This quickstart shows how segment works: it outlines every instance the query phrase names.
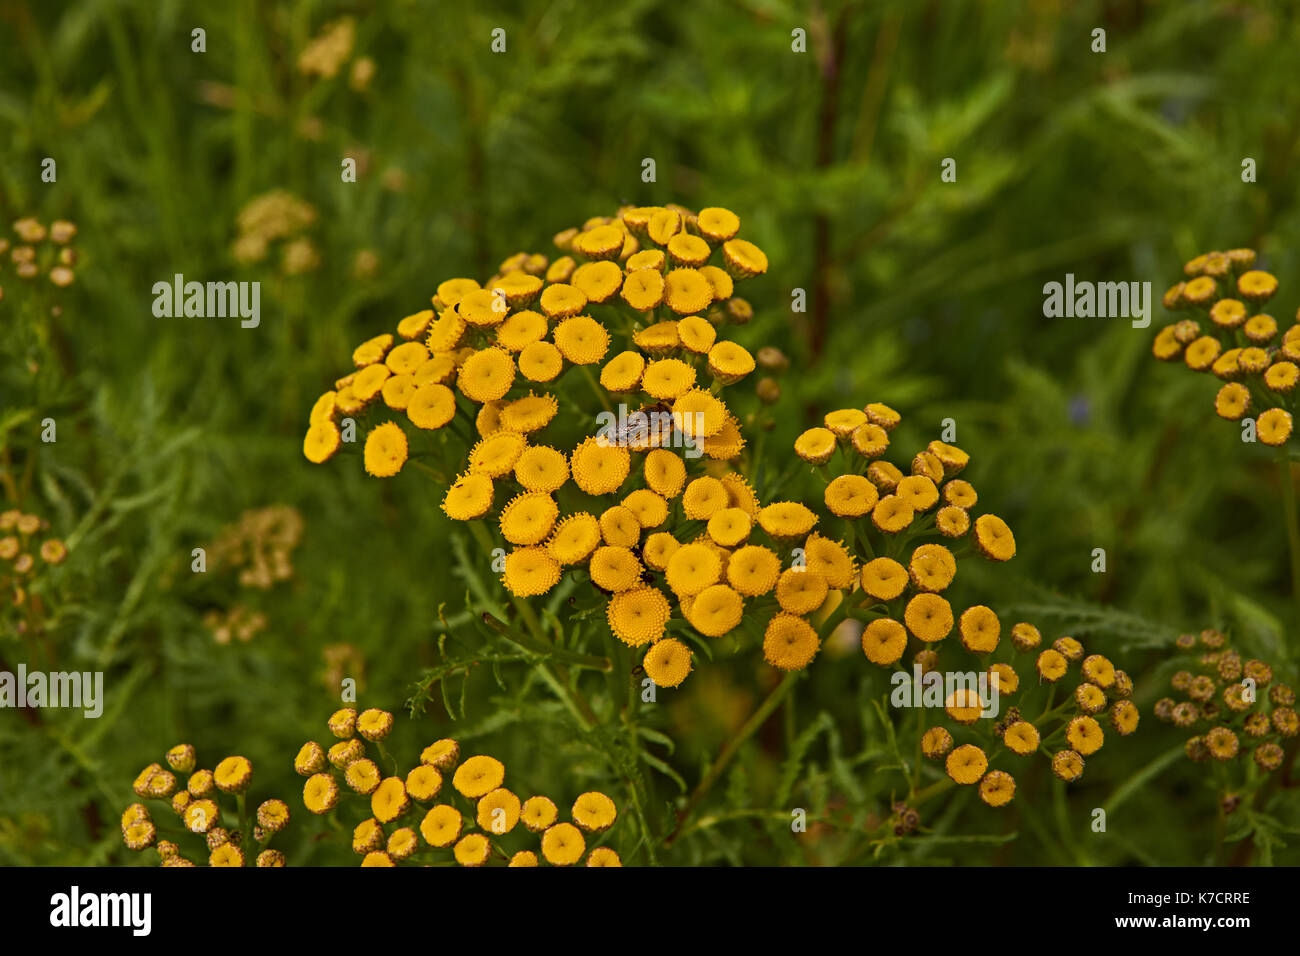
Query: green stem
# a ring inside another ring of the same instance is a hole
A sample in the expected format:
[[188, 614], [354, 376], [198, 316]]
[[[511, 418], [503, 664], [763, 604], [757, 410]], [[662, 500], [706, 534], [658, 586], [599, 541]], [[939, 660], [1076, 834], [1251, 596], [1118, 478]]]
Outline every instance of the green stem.
[[[1283, 447], [1279, 454], [1280, 477], [1284, 511], [1290, 556], [1292, 597], [1295, 605], [1295, 625], [1300, 627], [1300, 523], [1297, 519], [1297, 502], [1294, 479], [1289, 455]], [[1289, 646], [1283, 644], [1284, 653], [1289, 655]]]
[[748, 720], [725, 745], [689, 799], [687, 804], [678, 816], [678, 820], [673, 832], [664, 842], [669, 846], [680, 832], [682, 827], [727, 767], [742, 744], [758, 731], [795, 686], [802, 672], [795, 671], [786, 675], [761, 704]]

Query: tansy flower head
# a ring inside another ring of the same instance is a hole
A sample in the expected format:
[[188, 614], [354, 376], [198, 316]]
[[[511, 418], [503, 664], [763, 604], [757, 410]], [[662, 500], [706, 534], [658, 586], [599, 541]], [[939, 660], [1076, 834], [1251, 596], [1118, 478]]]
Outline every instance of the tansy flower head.
[[643, 663], [646, 673], [657, 686], [670, 688], [679, 686], [690, 672], [691, 666], [691, 652], [687, 646], [674, 638], [664, 638], [653, 644], [645, 656]]
[[820, 648], [820, 639], [810, 624], [803, 618], [787, 612], [781, 612], [774, 616], [765, 629], [763, 645], [764, 656], [768, 663], [782, 670], [791, 671], [801, 670], [809, 664]]
[[611, 598], [607, 606], [607, 619], [612, 632], [623, 642], [632, 646], [640, 646], [657, 640], [663, 636], [671, 611], [669, 601], [659, 589], [643, 586], [617, 592]]

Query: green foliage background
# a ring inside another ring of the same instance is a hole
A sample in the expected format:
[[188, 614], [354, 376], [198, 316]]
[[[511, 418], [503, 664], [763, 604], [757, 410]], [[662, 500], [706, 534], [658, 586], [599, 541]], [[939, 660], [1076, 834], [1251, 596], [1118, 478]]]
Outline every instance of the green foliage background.
[[[758, 314], [737, 336], [746, 346], [779, 345], [794, 361], [768, 448], [782, 449], [827, 409], [882, 400], [905, 412], [906, 446], [936, 437], [942, 418], [954, 418], [984, 507], [1006, 517], [1018, 536], [1018, 559], [979, 578], [982, 599], [1002, 615], [1084, 638], [1133, 674], [1145, 720], [1136, 738], [1111, 742], [1075, 788], [1026, 787], [1008, 812], [991, 812], [967, 792], [923, 820], [934, 832], [911, 845], [878, 847], [862, 835], [890, 801], [889, 744], [873, 705], [886, 686], [859, 655], [819, 657], [791, 706], [743, 747], [688, 836], [657, 855], [662, 863], [1121, 863], [1298, 862], [1294, 790], [1259, 820], [1253, 842], [1219, 845], [1214, 782], [1178, 755], [1183, 736], [1149, 716], [1168, 679], [1167, 647], [1178, 631], [1220, 625], [1247, 651], [1295, 668], [1294, 627], [1276, 466], [1213, 414], [1210, 382], [1150, 359], [1151, 330], [1119, 320], [1043, 318], [1042, 283], [1063, 278], [1152, 282], [1157, 297], [1201, 250], [1253, 245], [1283, 285], [1274, 314], [1285, 324], [1299, 301], [1300, 17], [1290, 2], [862, 2], [388, 3], [3, 0], [0, 12], [0, 215], [74, 219], [83, 260], [45, 339], [33, 334], [10, 263], [0, 269], [0, 445], [24, 499], [76, 546], [56, 582], [70, 595], [51, 630], [59, 667], [107, 670], [104, 717], [0, 712], [0, 863], [133, 864], [116, 825], [135, 773], [178, 740], [195, 743], [204, 766], [237, 751], [254, 761], [256, 795], [284, 797], [296, 814], [285, 844], [292, 864], [355, 860], [303, 807], [291, 756], [338, 704], [322, 679], [324, 645], [352, 642], [366, 659], [362, 704], [401, 711], [439, 657], [439, 606], [454, 617], [473, 582], [457, 571], [438, 497], [418, 474], [378, 483], [353, 466], [311, 467], [299, 453], [308, 408], [358, 342], [425, 304], [437, 280], [488, 273], [510, 252], [549, 251], [553, 233], [625, 203], [731, 207], [773, 268], [744, 290]], [[438, 694], [399, 726], [392, 750], [407, 755], [442, 735], [505, 760], [508, 783], [566, 800], [600, 785], [624, 799], [598, 741], [576, 736], [551, 697], [511, 668], [470, 671], [463, 720], [452, 722]], [[205, 609], [231, 599], [232, 582], [192, 583], [188, 554], [245, 509], [291, 503], [307, 522], [293, 577], [263, 602], [271, 624], [250, 643], [218, 647], [201, 624]], [[647, 771], [659, 819], [765, 693], [773, 675], [750, 654], [705, 667], [657, 708], [659, 770]], [[298, 277], [232, 259], [238, 210], [274, 187], [312, 203], [320, 268]], [[151, 285], [173, 276], [263, 281], [262, 324], [153, 318]], [[328, 21], [357, 17], [356, 51], [378, 66], [368, 90], [299, 74], [296, 55]], [[792, 805], [825, 822], [799, 839], [788, 832]], [[360, 182], [340, 183], [341, 156], [365, 153]], [[379, 257], [373, 277], [354, 278], [350, 264], [362, 248]], [[39, 421], [57, 418], [59, 442], [40, 443]], [[791, 314], [791, 289], [808, 290], [808, 313]], [[1107, 833], [1089, 830], [1093, 807], [1109, 809]], [[43, 157], [57, 158], [57, 184], [39, 181]], [[207, 29], [207, 53], [190, 52], [190, 30]], [[939, 181], [942, 158], [957, 159], [957, 183]], [[628, 861], [646, 862], [645, 847], [615, 843]], [[808, 53], [791, 52], [793, 28], [808, 30]], [[1095, 547], [1107, 549], [1108, 573], [1089, 571]], [[493, 28], [506, 29], [508, 52], [489, 52]], [[1258, 182], [1241, 183], [1242, 158], [1257, 160]], [[641, 182], [642, 158], [657, 160], [657, 183]], [[1094, 28], [1107, 30], [1107, 53], [1090, 51]]]

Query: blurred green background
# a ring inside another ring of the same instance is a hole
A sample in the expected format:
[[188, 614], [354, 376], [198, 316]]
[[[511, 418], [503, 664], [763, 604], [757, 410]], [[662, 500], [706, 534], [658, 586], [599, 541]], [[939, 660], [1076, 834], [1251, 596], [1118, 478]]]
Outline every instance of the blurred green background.
[[[511, 252], [552, 252], [551, 235], [625, 203], [731, 207], [773, 265], [743, 290], [757, 316], [735, 336], [747, 346], [778, 345], [793, 361], [769, 447], [782, 449], [826, 410], [884, 400], [905, 413], [904, 447], [929, 440], [952, 417], [985, 507], [1016, 529], [1018, 559], [978, 578], [983, 603], [1109, 654], [1136, 677], [1145, 724], [1070, 792], [1080, 849], [974, 805], [965, 827], [990, 841], [929, 845], [916, 862], [1201, 863], [1216, 860], [1214, 795], [1203, 768], [1169, 761], [1112, 811], [1107, 835], [1087, 833], [1087, 814], [1183, 739], [1148, 714], [1169, 673], [1165, 648], [1179, 630], [1230, 628], [1242, 649], [1281, 662], [1294, 627], [1275, 465], [1213, 414], [1211, 382], [1151, 360], [1149, 343], [1166, 316], [1157, 303], [1146, 331], [1116, 319], [1044, 319], [1042, 285], [1051, 280], [1150, 281], [1157, 299], [1196, 252], [1251, 245], [1283, 284], [1273, 312], [1285, 326], [1299, 300], [1300, 14], [1290, 2], [967, 2], [493, 3], [133, 2], [0, 2], [0, 224], [28, 216], [77, 223], [75, 283], [26, 289], [4, 261], [0, 439], [20, 508], [41, 513], [75, 547], [53, 583], [67, 595], [50, 631], [51, 666], [107, 669], [104, 717], [0, 712], [0, 863], [133, 863], [116, 825], [135, 773], [178, 740], [195, 743], [205, 766], [234, 751], [253, 759], [257, 793], [284, 797], [294, 811], [289, 862], [348, 862], [303, 810], [291, 756], [338, 704], [326, 684], [326, 648], [340, 645], [364, 680], [360, 703], [399, 711], [436, 655], [437, 607], [462, 601], [437, 496], [418, 474], [376, 483], [351, 466], [311, 467], [299, 450], [310, 402], [345, 368], [353, 345], [425, 305], [438, 280], [488, 274]], [[450, 734], [503, 758], [510, 781], [566, 799], [603, 782], [601, 767], [555, 723], [536, 722], [522, 691], [479, 673], [469, 682], [467, 720], [453, 725], [439, 703], [398, 728], [398, 751]], [[831, 806], [875, 792], [841, 758], [871, 743], [861, 656], [816, 662], [798, 714], [830, 714], [796, 784]], [[702, 669], [666, 707], [662, 727], [679, 743], [670, 763], [690, 781], [753, 705], [758, 668], [748, 659]], [[290, 580], [252, 593], [230, 572], [190, 575], [189, 556], [247, 509], [292, 505], [304, 520]], [[261, 281], [261, 324], [153, 317], [153, 284], [173, 277]], [[838, 862], [839, 838], [784, 845], [742, 821], [692, 843], [666, 862]], [[763, 734], [743, 750], [727, 786], [769, 792], [782, 772], [780, 737]], [[262, 611], [267, 625], [249, 641], [217, 644], [203, 616], [239, 602]], [[296, 223], [274, 210], [263, 248], [248, 203], [280, 189], [301, 203]], [[23, 646], [10, 634], [0, 646], [11, 668]], [[57, 444], [38, 438], [45, 416], [58, 420]], [[357, 159], [358, 182], [341, 182], [342, 158]], [[43, 158], [57, 160], [57, 183], [40, 181]], [[1244, 157], [1257, 161], [1257, 183], [1240, 181]], [[1096, 547], [1107, 550], [1107, 573], [1089, 570]], [[792, 289], [807, 291], [807, 312], [791, 312]], [[192, 29], [206, 30], [206, 53], [191, 52]], [[793, 29], [807, 31], [807, 53], [791, 51]], [[642, 159], [656, 160], [657, 182], [642, 182]], [[956, 159], [956, 183], [939, 179], [946, 157]], [[489, 49], [496, 27], [506, 30], [506, 53]], [[655, 794], [667, 802], [677, 789], [661, 776]], [[1092, 52], [1094, 29], [1106, 30], [1106, 53]]]

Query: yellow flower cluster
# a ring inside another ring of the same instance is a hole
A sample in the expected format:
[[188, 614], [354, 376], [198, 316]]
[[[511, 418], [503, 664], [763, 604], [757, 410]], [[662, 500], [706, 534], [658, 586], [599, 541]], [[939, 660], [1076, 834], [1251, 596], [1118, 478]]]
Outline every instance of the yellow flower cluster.
[[1170, 685], [1178, 696], [1158, 699], [1153, 710], [1158, 719], [1194, 733], [1186, 742], [1186, 755], [1194, 761], [1231, 762], [1248, 749], [1256, 767], [1267, 773], [1279, 768], [1284, 758], [1286, 742], [1300, 734], [1300, 719], [1295, 708], [1295, 692], [1290, 686], [1274, 681], [1273, 667], [1261, 659], [1243, 659], [1220, 631], [1208, 629], [1199, 634], [1181, 634], [1176, 643], [1178, 651], [1190, 657], [1187, 667], [1173, 674]]
[[275, 505], [244, 512], [236, 522], [223, 528], [208, 548], [209, 556], [213, 569], [237, 570], [241, 587], [268, 590], [277, 583], [287, 580], [293, 576], [292, 553], [301, 541], [303, 521], [299, 512], [289, 505]]
[[[121, 823], [125, 846], [138, 851], [155, 846], [164, 867], [193, 867], [195, 863], [183, 855], [176, 841], [163, 838], [171, 828], [179, 839], [187, 835], [201, 835], [206, 845], [208, 866], [244, 867], [251, 855], [257, 867], [285, 866], [285, 857], [280, 851], [266, 847], [276, 833], [286, 828], [291, 815], [283, 800], [269, 799], [258, 805], [254, 819], [246, 818], [246, 795], [254, 772], [250, 760], [238, 755], [226, 757], [212, 769], [198, 769], [195, 748], [185, 743], [170, 748], [165, 755], [166, 766], [154, 762], [141, 771], [133, 783], [134, 792], [142, 799], [164, 801], [172, 813], [160, 827], [144, 803], [132, 803], [124, 812]], [[218, 802], [224, 795], [234, 798], [237, 807], [233, 813]], [[181, 788], [178, 776], [187, 775], [187, 783]]]
[[[1016, 778], [1004, 769], [989, 770], [990, 763], [1004, 751], [1019, 759], [1043, 753], [1057, 777], [1071, 783], [1083, 775], [1085, 759], [1101, 749], [1105, 740], [1104, 722], [1122, 737], [1136, 732], [1140, 715], [1132, 700], [1132, 679], [1101, 654], [1087, 655], [1081, 641], [1063, 636], [1044, 649], [1039, 629], [1023, 621], [1012, 628], [1010, 643], [1022, 657], [1018, 667], [1013, 653], [999, 653], [996, 638], [975, 652], [983, 655], [989, 697], [997, 694], [997, 715], [984, 715], [991, 701], [982, 697], [979, 689], [965, 684], [940, 691], [938, 681], [934, 692], [943, 695], [943, 711], [952, 723], [932, 726], [923, 733], [920, 744], [924, 757], [944, 761], [945, 772], [955, 784], [977, 786], [981, 800], [992, 807], [1005, 806], [1015, 798]], [[933, 673], [940, 678], [937, 653], [929, 647], [917, 655], [916, 665], [923, 675]], [[1024, 714], [1028, 692], [1048, 684], [1046, 698], [1037, 716], [1030, 718]], [[1077, 663], [1078, 682], [1066, 700], [1056, 705], [1057, 690]], [[1004, 699], [1020, 693], [1020, 704], [1007, 707]], [[1033, 669], [1029, 669], [1028, 656], [1033, 656]], [[958, 738], [970, 739], [958, 745]]]
[[[30, 604], [28, 590], [48, 566], [61, 564], [67, 558], [68, 550], [61, 538], [47, 537], [38, 541], [42, 532], [48, 529], [48, 522], [36, 514], [25, 513], [15, 508], [0, 513], [0, 593], [8, 596], [7, 607], [22, 610]], [[17, 626], [20, 631], [25, 622], [19, 621]]]
[[[505, 766], [487, 754], [461, 759], [459, 742], [449, 738], [437, 741], [422, 750], [418, 764], [403, 776], [382, 742], [393, 726], [393, 714], [382, 710], [345, 708], [332, 715], [327, 726], [337, 741], [327, 750], [313, 740], [304, 744], [293, 762], [297, 772], [307, 778], [302, 798], [308, 810], [323, 816], [338, 806], [340, 794], [349, 791], [370, 799], [370, 815], [353, 828], [352, 847], [366, 867], [394, 866], [403, 861], [421, 862], [438, 858], [435, 851], [450, 849], [455, 862], [463, 866], [484, 866], [496, 861], [509, 866], [575, 865], [585, 857], [587, 866], [621, 866], [617, 852], [607, 846], [588, 848], [588, 842], [613, 827], [618, 811], [613, 799], [596, 790], [581, 794], [571, 807], [571, 822], [560, 822], [557, 804], [546, 796], [535, 795], [523, 800], [505, 785]], [[540, 835], [540, 854], [528, 849], [506, 850], [521, 823], [525, 831]], [[367, 744], [375, 745], [377, 760], [368, 755]]]
[[1216, 395], [1215, 410], [1220, 417], [1237, 422], [1254, 411], [1257, 440], [1271, 446], [1281, 446], [1292, 436], [1295, 388], [1300, 379], [1300, 318], [1279, 337], [1279, 322], [1271, 315], [1258, 311], [1277, 291], [1278, 281], [1271, 273], [1255, 269], [1255, 250], [1236, 249], [1199, 255], [1183, 266], [1187, 279], [1172, 286], [1162, 299], [1167, 310], [1194, 313], [1161, 329], [1153, 345], [1153, 355], [1162, 361], [1181, 361], [1193, 371], [1208, 372], [1225, 382]]
[[800, 669], [810, 663], [820, 644], [808, 615], [824, 615], [844, 604], [844, 612], [872, 617], [862, 633], [862, 649], [869, 660], [883, 667], [899, 662], [912, 638], [925, 648], [937, 645], [958, 628], [963, 646], [975, 653], [988, 653], [997, 647], [1001, 627], [995, 613], [983, 605], [970, 606], [957, 619], [945, 593], [958, 571], [955, 547], [967, 540], [982, 556], [1000, 563], [1011, 559], [1017, 551], [1013, 532], [1001, 518], [989, 513], [970, 519], [978, 494], [971, 483], [958, 477], [970, 461], [968, 453], [953, 445], [934, 440], [912, 458], [907, 473], [885, 459], [892, 433], [902, 416], [887, 405], [873, 403], [864, 407], [835, 410], [825, 415], [823, 425], [805, 431], [795, 442], [795, 453], [817, 467], [826, 484], [823, 497], [828, 512], [843, 523], [849, 543], [813, 530], [820, 517], [800, 502], [775, 502], [762, 510], [758, 522], [774, 540], [797, 545], [800, 562], [770, 582], [779, 608], [768, 624], [763, 648], [768, 662], [784, 670]]
[[[14, 273], [19, 279], [29, 280], [37, 278], [42, 272], [46, 273], [50, 282], [60, 288], [65, 288], [75, 281], [74, 267], [78, 264], [78, 251], [70, 244], [77, 232], [76, 224], [63, 220], [56, 221], [47, 226], [31, 216], [15, 221], [12, 226], [17, 242], [0, 235], [0, 256], [8, 259]], [[0, 285], [0, 301], [4, 300], [4, 288]], [[5, 267], [4, 259], [0, 258], [0, 271]]]
[[237, 218], [238, 235], [232, 247], [232, 254], [238, 262], [249, 265], [266, 259], [274, 242], [281, 242], [281, 268], [284, 273], [291, 275], [309, 271], [318, 265], [319, 258], [314, 245], [309, 238], [301, 234], [316, 222], [317, 212], [312, 205], [284, 190], [274, 190], [251, 199], [240, 211]]
[[[734, 294], [736, 282], [767, 271], [766, 255], [738, 235], [740, 219], [727, 209], [667, 207], [622, 208], [615, 217], [597, 217], [555, 236], [559, 258], [523, 253], [509, 257], [486, 283], [460, 277], [439, 284], [431, 308], [405, 317], [395, 331], [363, 342], [352, 355], [357, 369], [316, 400], [303, 450], [312, 462], [324, 462], [341, 447], [340, 419], [386, 408], [393, 418], [369, 429], [362, 457], [368, 474], [395, 476], [427, 433], [457, 434], [464, 448], [441, 504], [447, 516], [460, 521], [493, 520], [510, 550], [504, 560], [503, 585], [518, 598], [551, 592], [566, 570], [586, 576], [608, 599], [607, 616], [616, 636], [634, 647], [647, 646], [644, 668], [660, 686], [678, 686], [690, 670], [691, 653], [684, 643], [664, 636], [671, 610], [666, 594], [646, 582], [652, 570], [666, 575], [671, 589], [693, 607], [687, 619], [702, 634], [718, 636], [738, 624], [741, 596], [722, 581], [723, 557], [747, 537], [758, 516], [758, 500], [744, 478], [719, 464], [739, 456], [746, 439], [721, 393], [756, 369], [754, 355], [719, 330], [749, 321], [753, 308]], [[589, 393], [606, 409], [574, 438], [543, 441], [545, 430], [572, 433], [572, 422], [559, 415], [561, 397], [579, 407]], [[560, 394], [576, 368], [582, 392]]]

